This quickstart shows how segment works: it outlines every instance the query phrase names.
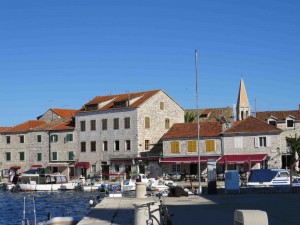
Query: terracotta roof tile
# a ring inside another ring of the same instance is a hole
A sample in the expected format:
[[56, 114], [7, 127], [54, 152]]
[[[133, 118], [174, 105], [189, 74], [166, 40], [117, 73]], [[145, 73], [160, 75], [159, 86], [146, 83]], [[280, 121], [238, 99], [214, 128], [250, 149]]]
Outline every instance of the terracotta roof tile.
[[0, 127], [0, 132], [5, 131], [11, 128], [12, 127]]
[[285, 121], [285, 120], [288, 116], [292, 116], [296, 118], [296, 120], [300, 120], [300, 110], [287, 110], [285, 111], [270, 111], [256, 112], [256, 118], [262, 121], [267, 121], [268, 118], [273, 117], [277, 118], [279, 122], [280, 121]]
[[56, 119], [54, 120], [37, 127], [31, 130], [37, 131], [41, 131], [56, 130], [74, 130], [75, 128], [75, 124], [73, 121], [73, 117], [70, 117], [66, 118], [62, 118]]
[[41, 120], [32, 120], [22, 123], [10, 128], [10, 129], [5, 130], [4, 132], [10, 133], [13, 132], [26, 132], [31, 130], [36, 127], [37, 127], [46, 123], [45, 121]]
[[113, 107], [116, 102], [120, 102], [136, 98], [139, 98], [127, 107], [128, 108], [134, 108], [138, 107], [150, 98], [161, 90], [151, 90], [153, 91], [149, 91], [130, 93], [113, 95], [103, 96], [97, 96], [82, 107], [81, 111], [85, 111], [86, 107], [84, 106], [95, 105], [96, 105], [107, 102], [109, 103], [105, 104], [99, 109], [97, 110], [101, 110], [120, 109], [118, 108], [113, 108]]
[[251, 116], [247, 118], [246, 119], [234, 124], [234, 125], [223, 132], [224, 133], [252, 133], [271, 132], [281, 132], [282, 130], [266, 123]]
[[76, 112], [77, 112], [80, 110], [68, 109], [52, 108], [51, 110], [58, 115], [65, 118], [66, 117], [74, 116]]
[[[199, 109], [200, 121], [201, 122], [213, 122], [220, 121], [222, 115], [223, 116], [224, 116], [227, 122], [230, 122], [234, 115], [233, 113], [233, 109], [232, 108], [228, 106], [229, 107], [219, 108], [213, 108]], [[195, 114], [197, 114], [197, 110], [195, 109], [187, 109], [189, 110], [185, 110], [185, 112], [192, 112]], [[195, 123], [197, 119], [197, 117], [196, 116], [195, 119]], [[202, 117], [205, 115], [207, 115], [207, 117]]]
[[[162, 139], [186, 138], [196, 138], [198, 135], [197, 127], [197, 123], [176, 123], [163, 135]], [[213, 137], [220, 136], [220, 135], [222, 131], [222, 125], [218, 122], [200, 122], [200, 137]]]

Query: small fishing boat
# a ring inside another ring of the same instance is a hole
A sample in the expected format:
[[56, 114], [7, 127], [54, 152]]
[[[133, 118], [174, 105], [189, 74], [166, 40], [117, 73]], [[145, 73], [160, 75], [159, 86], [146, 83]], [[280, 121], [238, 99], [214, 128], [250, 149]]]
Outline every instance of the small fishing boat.
[[19, 185], [21, 191], [48, 191], [69, 190], [74, 190], [76, 183], [74, 182], [68, 182], [67, 177], [64, 175], [59, 173], [47, 174], [29, 174], [23, 173], [21, 179], [21, 183], [17, 184]]
[[145, 174], [135, 174], [130, 177], [130, 179], [127, 179], [122, 182], [122, 191], [135, 191], [136, 189], [136, 183], [137, 181], [146, 183], [146, 185], [149, 181], [149, 180], [146, 176]]

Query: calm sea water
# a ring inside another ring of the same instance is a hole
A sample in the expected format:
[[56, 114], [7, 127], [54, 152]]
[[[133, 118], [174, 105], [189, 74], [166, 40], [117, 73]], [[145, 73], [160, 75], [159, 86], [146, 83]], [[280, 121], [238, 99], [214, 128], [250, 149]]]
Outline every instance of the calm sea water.
[[35, 203], [37, 222], [41, 221], [46, 220], [48, 212], [51, 212], [52, 216], [59, 215], [69, 215], [74, 217], [80, 221], [91, 209], [89, 205], [89, 199], [93, 196], [97, 196], [97, 192], [90, 193], [90, 192], [67, 191], [49, 192], [20, 192], [14, 193], [7, 191], [0, 191], [0, 225], [21, 225], [22, 220], [23, 216], [23, 208], [24, 196], [26, 201], [26, 217], [30, 222], [34, 222], [33, 203], [33, 197], [35, 197]]

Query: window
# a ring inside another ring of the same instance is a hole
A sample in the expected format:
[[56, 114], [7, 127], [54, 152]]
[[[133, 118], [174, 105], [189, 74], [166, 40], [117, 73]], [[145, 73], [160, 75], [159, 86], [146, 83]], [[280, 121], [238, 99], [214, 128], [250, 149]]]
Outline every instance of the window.
[[164, 102], [160, 102], [160, 109], [163, 110], [164, 110]]
[[82, 131], [86, 131], [86, 121], [80, 121], [80, 130]]
[[37, 135], [37, 142], [42, 142], [42, 136], [41, 135]]
[[165, 120], [165, 129], [169, 129], [170, 127], [170, 121], [167, 117]]
[[64, 139], [64, 141], [65, 143], [71, 141], [73, 141], [73, 134], [67, 134]]
[[130, 127], [130, 117], [126, 117], [124, 120], [124, 127], [125, 129], [129, 129]]
[[119, 118], [114, 118], [113, 122], [114, 124], [113, 125], [114, 129], [119, 129]]
[[171, 142], [171, 153], [180, 153], [179, 142], [177, 141], [173, 141], [175, 142]]
[[68, 160], [74, 160], [75, 156], [74, 152], [73, 151], [69, 151], [68, 154]]
[[102, 119], [102, 130], [107, 130], [107, 119]]
[[95, 152], [96, 150], [96, 141], [91, 141], [90, 145], [91, 144], [90, 148], [91, 147], [90, 151], [91, 149], [91, 152]]
[[268, 122], [269, 124], [274, 126], [277, 127], [277, 121], [275, 120], [269, 120]]
[[6, 143], [9, 144], [11, 143], [11, 137], [10, 136], [6, 136]]
[[288, 128], [293, 128], [294, 126], [294, 120], [288, 119], [286, 122]]
[[145, 129], [149, 129], [150, 127], [150, 117], [145, 117]]
[[120, 147], [119, 145], [119, 141], [117, 141], [119, 140], [115, 141], [115, 147], [114, 145], [115, 149], [114, 147], [115, 151], [119, 151]]
[[52, 160], [58, 160], [58, 157], [57, 152], [52, 152]]
[[23, 152], [19, 152], [19, 157], [20, 161], [24, 161], [25, 159], [25, 153]]
[[37, 161], [42, 161], [42, 153], [37, 153]]
[[243, 148], [243, 137], [234, 137], [234, 147], [237, 148]]
[[149, 150], [150, 148], [149, 143], [150, 145], [150, 141], [149, 140], [145, 140], [145, 150]]
[[181, 165], [179, 164], [173, 164], [172, 167], [172, 172], [175, 173], [180, 173], [181, 171]]
[[131, 150], [131, 144], [130, 140], [126, 140], [125, 143], [125, 150]]
[[188, 152], [197, 152], [197, 141], [195, 140], [191, 140], [193, 141], [189, 141], [187, 142], [188, 146]]
[[81, 142], [81, 152], [86, 152], [86, 142]]
[[270, 146], [269, 139], [270, 138], [268, 138], [264, 136], [265, 137], [256, 137], [254, 140], [254, 146], [257, 147], [265, 147]]
[[58, 140], [58, 135], [55, 134], [50, 136], [50, 141], [53, 142], [57, 142]]
[[119, 165], [116, 165], [114, 166], [115, 172], [119, 172], [120, 170], [119, 169]]
[[24, 143], [24, 135], [20, 135], [20, 143]]
[[6, 158], [6, 161], [11, 161], [11, 153], [10, 152], [6, 152], [5, 154]]
[[214, 152], [215, 150], [215, 140], [207, 140], [205, 141], [206, 147], [206, 152]]
[[108, 142], [107, 141], [103, 141], [103, 151], [108, 151]]
[[91, 130], [94, 131], [96, 130], [96, 120], [91, 120], [90, 122]]

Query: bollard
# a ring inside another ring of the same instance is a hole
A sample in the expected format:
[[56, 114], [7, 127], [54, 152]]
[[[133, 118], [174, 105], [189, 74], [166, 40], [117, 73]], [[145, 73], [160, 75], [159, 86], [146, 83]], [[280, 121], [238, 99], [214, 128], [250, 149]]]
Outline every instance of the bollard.
[[150, 224], [153, 225], [159, 225], [161, 220], [160, 219], [159, 207], [158, 203], [145, 202], [145, 203], [136, 204], [135, 206], [135, 210], [134, 225], [146, 225]]
[[136, 182], [136, 198], [147, 198], [146, 193], [146, 183], [142, 182]]
[[235, 210], [234, 215], [234, 225], [252, 225], [256, 224], [263, 225], [268, 225], [268, 219], [267, 214], [265, 211], [257, 210]]

